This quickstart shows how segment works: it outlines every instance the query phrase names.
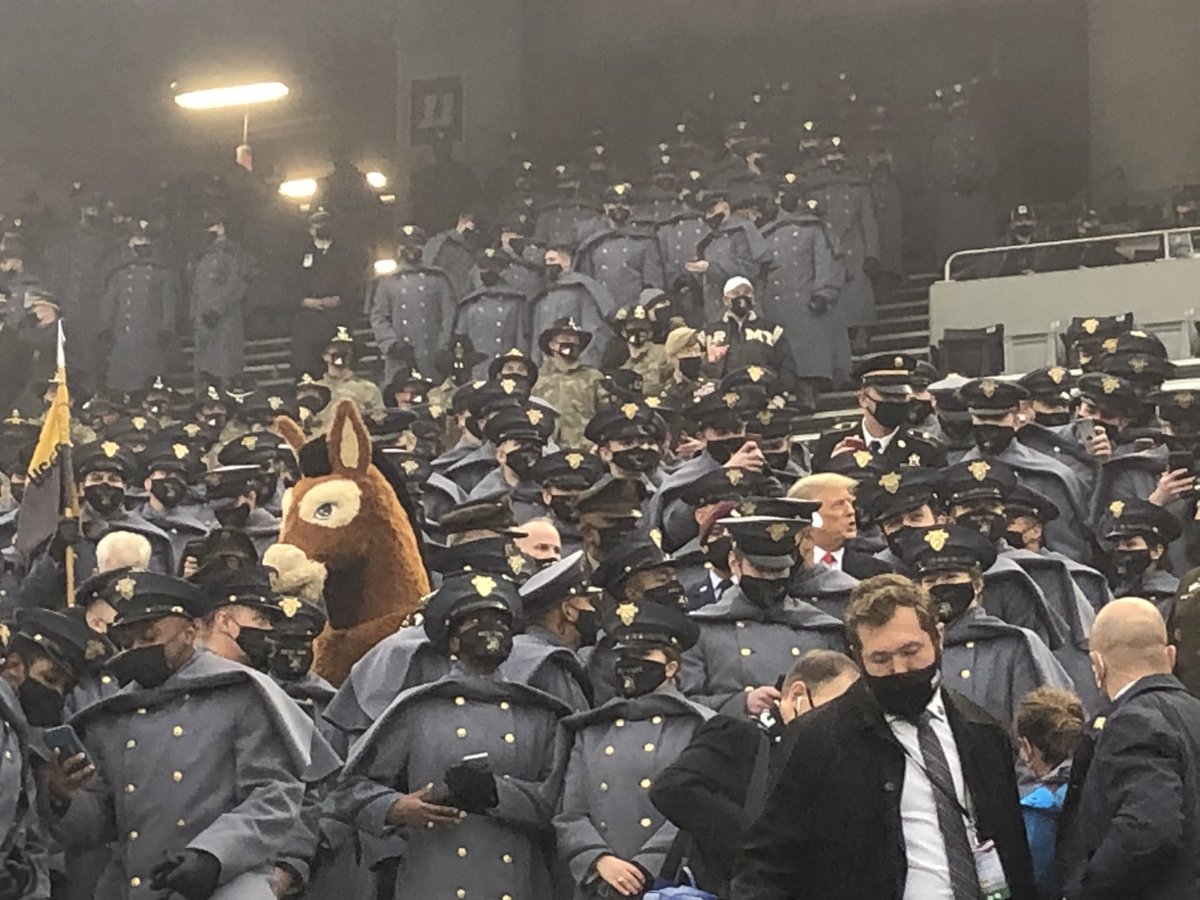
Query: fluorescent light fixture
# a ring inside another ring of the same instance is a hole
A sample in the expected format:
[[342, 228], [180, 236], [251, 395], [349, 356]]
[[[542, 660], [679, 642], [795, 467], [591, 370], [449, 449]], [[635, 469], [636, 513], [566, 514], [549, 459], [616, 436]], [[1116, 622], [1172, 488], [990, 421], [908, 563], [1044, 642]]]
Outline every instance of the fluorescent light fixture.
[[284, 83], [275, 81], [207, 89], [187, 92], [176, 95], [175, 100], [176, 104], [185, 109], [211, 109], [231, 107], [240, 107], [279, 100], [288, 95], [289, 89]]
[[391, 193], [381, 194], [380, 193], [379, 198], [380, 202], [384, 204], [394, 204], [396, 201], [396, 195]]
[[291, 180], [280, 183], [279, 192], [281, 196], [291, 199], [308, 199], [316, 194], [318, 187], [316, 179], [309, 178]]
[[367, 172], [365, 177], [368, 184], [376, 190], [380, 190], [386, 187], [388, 183], [388, 179], [383, 173], [376, 171]]
[[373, 269], [376, 276], [387, 276], [397, 271], [398, 267], [397, 261], [389, 258], [376, 260], [373, 265]]

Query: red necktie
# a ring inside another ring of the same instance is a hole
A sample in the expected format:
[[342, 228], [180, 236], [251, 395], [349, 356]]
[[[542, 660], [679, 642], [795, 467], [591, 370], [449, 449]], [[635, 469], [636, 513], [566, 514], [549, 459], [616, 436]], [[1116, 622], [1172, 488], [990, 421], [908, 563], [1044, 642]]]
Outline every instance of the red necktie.
[[836, 559], [834, 555], [830, 552], [826, 552], [824, 556], [821, 561], [825, 565], [832, 567], [836, 565]]

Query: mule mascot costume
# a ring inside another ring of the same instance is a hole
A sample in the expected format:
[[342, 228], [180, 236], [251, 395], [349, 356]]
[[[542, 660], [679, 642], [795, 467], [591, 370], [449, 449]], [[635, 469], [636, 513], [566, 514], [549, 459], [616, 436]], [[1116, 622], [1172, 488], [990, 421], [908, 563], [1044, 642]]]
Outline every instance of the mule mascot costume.
[[313, 669], [336, 686], [342, 684], [353, 664], [378, 642], [396, 631], [430, 591], [429, 579], [422, 560], [420, 542], [405, 504], [412, 506], [401, 483], [391, 482], [373, 461], [373, 448], [360, 414], [352, 401], [339, 402], [327, 434], [308, 441], [299, 425], [285, 416], [276, 421], [276, 428], [298, 454], [301, 477], [285, 500], [279, 543], [268, 549], [263, 562], [278, 569], [283, 579], [292, 584], [323, 584], [329, 624], [315, 642]]

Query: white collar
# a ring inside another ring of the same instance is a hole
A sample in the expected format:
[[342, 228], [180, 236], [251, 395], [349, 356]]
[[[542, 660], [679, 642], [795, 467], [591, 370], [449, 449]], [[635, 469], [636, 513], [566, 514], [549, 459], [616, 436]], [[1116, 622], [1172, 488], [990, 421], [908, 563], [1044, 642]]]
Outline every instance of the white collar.
[[888, 434], [882, 437], [874, 437], [867, 430], [864, 417], [860, 423], [860, 430], [864, 441], [868, 448], [873, 443], [878, 443], [883, 451], [886, 449], [899, 432], [899, 426]]

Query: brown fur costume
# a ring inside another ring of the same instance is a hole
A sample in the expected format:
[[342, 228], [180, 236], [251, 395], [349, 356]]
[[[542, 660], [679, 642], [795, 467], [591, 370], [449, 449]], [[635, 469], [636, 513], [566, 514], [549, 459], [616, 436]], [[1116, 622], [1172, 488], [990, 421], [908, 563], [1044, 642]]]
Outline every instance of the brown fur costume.
[[[358, 410], [351, 401], [340, 402], [324, 440], [328, 452], [329, 474], [303, 474], [285, 502], [280, 534], [281, 546], [267, 550], [271, 563], [282, 569], [283, 578], [304, 582], [319, 578], [320, 565], [326, 570], [324, 597], [330, 622], [315, 644], [314, 670], [335, 685], [341, 685], [352, 665], [380, 640], [396, 631], [430, 589], [416, 534], [393, 488], [372, 462], [372, 445]], [[300, 426], [289, 418], [277, 419], [276, 427], [302, 459], [305, 438]]]

